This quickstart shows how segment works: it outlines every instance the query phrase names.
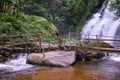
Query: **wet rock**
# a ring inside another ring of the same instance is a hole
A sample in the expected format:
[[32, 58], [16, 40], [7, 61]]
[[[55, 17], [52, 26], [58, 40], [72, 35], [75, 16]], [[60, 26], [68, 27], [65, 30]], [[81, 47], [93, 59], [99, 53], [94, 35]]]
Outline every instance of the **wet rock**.
[[5, 62], [7, 59], [8, 58], [2, 57], [0, 58], [0, 62]]
[[94, 59], [98, 57], [98, 54], [95, 52], [93, 52], [91, 53], [87, 55], [86, 54], [85, 61], [92, 61], [90, 60]]
[[1, 55], [6, 58], [10, 58], [11, 57], [11, 53], [7, 51], [1, 51], [0, 55]]
[[105, 53], [103, 52], [98, 52], [100, 53], [96, 52], [88, 52], [90, 53], [86, 55], [85, 60], [86, 61], [90, 61], [94, 60], [99, 59], [105, 56]]
[[104, 52], [99, 52], [98, 55], [97, 59], [98, 58], [99, 59], [104, 57], [106, 53]]
[[85, 61], [86, 56], [92, 53], [90, 52], [92, 51], [84, 50], [79, 50], [77, 51], [76, 52], [76, 61]]
[[33, 64], [44, 65], [58, 66], [65, 67], [69, 66], [73, 63], [75, 62], [75, 51], [62, 51], [58, 50], [60, 51], [56, 50], [58, 51], [53, 51], [42, 54], [38, 53], [33, 53], [29, 55], [27, 59], [27, 63]]
[[2, 74], [6, 71], [8, 70], [4, 69], [0, 69], [0, 74]]
[[1, 52], [0, 50], [0, 62], [4, 62], [11, 58], [11, 53], [7, 51], [2, 50]]

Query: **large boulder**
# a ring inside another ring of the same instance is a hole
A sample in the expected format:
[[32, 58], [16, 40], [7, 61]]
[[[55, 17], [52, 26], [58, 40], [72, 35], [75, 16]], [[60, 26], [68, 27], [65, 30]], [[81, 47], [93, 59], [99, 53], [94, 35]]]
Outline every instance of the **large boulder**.
[[70, 66], [73, 62], [74, 63], [76, 58], [75, 57], [75, 51], [62, 51], [58, 50], [60, 51], [57, 50], [55, 51], [53, 51], [40, 54], [41, 53], [33, 53], [29, 55], [28, 54], [27, 63], [33, 64], [44, 65], [61, 66], [64, 67]]

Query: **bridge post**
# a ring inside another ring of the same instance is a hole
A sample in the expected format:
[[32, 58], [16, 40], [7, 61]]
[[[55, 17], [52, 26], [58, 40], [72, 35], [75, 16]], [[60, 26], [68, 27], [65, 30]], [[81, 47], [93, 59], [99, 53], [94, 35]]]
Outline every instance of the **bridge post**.
[[39, 43], [39, 49], [38, 50], [40, 54], [41, 51], [41, 47], [42, 49], [41, 44], [42, 39], [40, 38], [42, 38], [41, 35], [40, 27], [38, 27], [38, 33], [37, 31]]
[[89, 35], [88, 33], [88, 44], [90, 42]]
[[99, 54], [100, 52], [100, 45], [98, 35], [96, 35], [96, 39], [97, 45], [98, 50], [97, 50]]
[[79, 45], [81, 46], [81, 33], [78, 34]]
[[[48, 46], [48, 51], [50, 51], [50, 40], [48, 40]], [[48, 35], [48, 39], [50, 38], [49, 33]]]
[[[25, 44], [25, 52], [28, 53], [29, 53], [27, 44]], [[29, 42], [31, 41], [28, 41], [27, 36], [25, 36], [25, 42]], [[31, 34], [30, 36], [32, 36]]]
[[71, 35], [70, 26], [69, 29], [69, 49], [71, 49]]
[[[13, 34], [9, 35], [9, 43], [11, 52], [13, 52]], [[12, 30], [10, 29], [11, 34], [12, 32]]]
[[55, 37], [57, 41], [58, 47], [58, 49], [61, 49], [61, 43], [62, 45], [61, 40], [59, 33], [56, 31], [55, 33]]
[[[2, 48], [3, 46], [3, 39], [2, 34], [2, 30], [0, 30], [0, 35], [1, 33], [0, 40], [0, 44]], [[3, 53], [3, 49], [1, 49], [1, 53]]]

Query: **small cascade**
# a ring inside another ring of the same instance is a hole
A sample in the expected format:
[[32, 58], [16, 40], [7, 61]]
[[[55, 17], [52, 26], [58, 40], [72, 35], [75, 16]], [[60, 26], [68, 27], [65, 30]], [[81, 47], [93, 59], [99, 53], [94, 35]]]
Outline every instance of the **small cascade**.
[[101, 60], [106, 61], [106, 60], [109, 61], [120, 62], [120, 53], [118, 53], [108, 52], [110, 53], [106, 52], [105, 55], [105, 57], [101, 58]]
[[14, 59], [13, 59], [9, 61], [4, 63], [0, 63], [0, 70], [4, 72], [13, 72], [25, 70], [29, 70], [28, 69], [33, 67], [33, 65], [27, 64], [26, 65], [27, 54], [23, 53], [19, 54], [14, 54], [12, 55]]
[[[107, 6], [106, 7], [105, 2], [102, 7], [97, 13], [93, 14], [93, 15], [90, 20], [88, 20], [86, 24], [84, 26], [81, 32], [81, 38], [88, 38], [88, 36], [89, 34], [89, 38], [95, 39], [96, 38], [96, 34], [97, 35], [99, 39], [106, 39], [115, 40], [119, 40], [120, 38], [114, 37], [116, 36], [120, 36], [120, 17], [119, 19], [115, 19], [116, 17], [116, 12], [117, 12], [116, 10], [111, 8], [110, 6], [110, 2], [109, 1]], [[115, 45], [117, 44], [112, 44], [115, 42], [109, 41], [104, 41], [110, 43], [111, 45]], [[90, 36], [91, 34], [93, 36]]]
[[120, 54], [112, 53], [114, 54], [109, 54], [108, 59], [109, 60], [115, 61], [116, 62], [120, 62]]

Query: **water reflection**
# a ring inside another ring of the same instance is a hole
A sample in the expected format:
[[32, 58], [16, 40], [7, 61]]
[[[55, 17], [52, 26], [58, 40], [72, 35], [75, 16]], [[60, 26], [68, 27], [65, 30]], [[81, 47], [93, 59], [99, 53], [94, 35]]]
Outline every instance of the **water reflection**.
[[73, 67], [65, 68], [60, 68], [46, 67], [38, 70], [34, 73], [30, 74], [23, 75], [25, 74], [18, 75], [10, 80], [118, 80], [120, 79], [119, 74], [120, 76], [120, 65], [117, 63], [109, 61], [105, 61], [103, 62], [96, 63], [90, 62], [86, 63], [82, 63]]

